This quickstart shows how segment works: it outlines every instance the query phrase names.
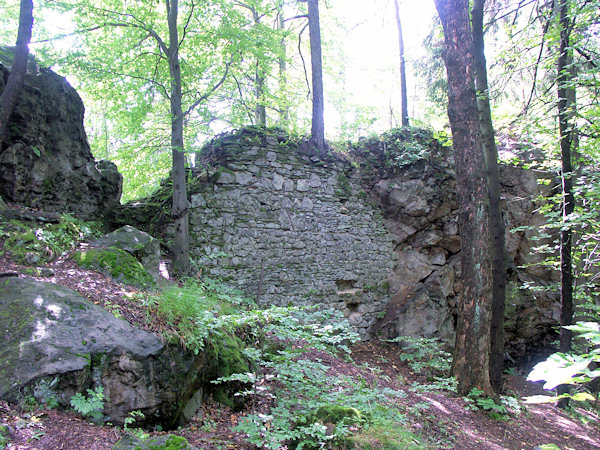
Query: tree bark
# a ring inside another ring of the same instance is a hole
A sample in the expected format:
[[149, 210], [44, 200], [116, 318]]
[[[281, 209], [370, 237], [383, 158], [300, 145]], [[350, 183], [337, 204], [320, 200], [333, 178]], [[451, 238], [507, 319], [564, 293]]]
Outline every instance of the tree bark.
[[500, 186], [498, 162], [498, 153], [495, 140], [495, 134], [492, 121], [487, 76], [487, 69], [484, 48], [483, 21], [485, 0], [474, 0], [472, 11], [472, 25], [474, 50], [473, 54], [480, 128], [487, 172], [487, 182], [489, 191], [490, 211], [490, 222], [492, 273], [491, 347], [490, 358], [490, 381], [495, 391], [499, 392], [501, 388], [504, 360], [504, 320], [506, 277], [505, 228], [502, 216], [500, 200]]
[[453, 136], [461, 243], [461, 260], [463, 289], [457, 322], [455, 347], [453, 355], [452, 374], [458, 381], [460, 394], [467, 394], [474, 388], [481, 389], [486, 396], [494, 394], [489, 377], [491, 282], [491, 263], [489, 253], [489, 197], [485, 174], [485, 164], [482, 146], [473, 70], [473, 45], [469, 19], [469, 0], [434, 0], [444, 29], [445, 48], [443, 55], [447, 71], [449, 104], [448, 113]]
[[[262, 66], [263, 62], [257, 56], [255, 79], [255, 94], [256, 98], [255, 115], [255, 124], [266, 126], [266, 107], [263, 101], [263, 95], [265, 80], [263, 73]], [[260, 24], [260, 17], [255, 8], [251, 8], [255, 25]]]
[[[573, 283], [572, 260], [572, 233], [567, 222], [574, 209], [572, 153], [577, 150], [573, 146], [577, 142], [573, 119], [576, 104], [575, 95], [575, 88], [570, 85], [571, 74], [572, 52], [570, 45], [570, 35], [571, 21], [568, 16], [570, 0], [559, 0], [559, 9], [560, 45], [557, 65], [558, 111], [561, 155], [561, 177], [563, 194], [562, 225], [560, 235], [561, 298], [561, 308], [560, 351], [566, 353], [571, 351], [572, 337], [572, 331], [563, 327], [573, 323]], [[569, 385], [559, 385], [557, 394], [569, 393]], [[565, 398], [558, 401], [558, 407], [566, 407], [569, 399]]]
[[321, 154], [325, 153], [324, 114], [324, 99], [321, 44], [320, 24], [318, 4], [318, 0], [308, 0], [308, 7], [309, 29], [311, 53], [312, 81], [313, 98], [312, 107], [312, 118], [311, 139]]
[[31, 39], [33, 23], [33, 0], [21, 0], [20, 7], [19, 25], [15, 50], [14, 55], [14, 63], [6, 85], [0, 97], [0, 153], [2, 150], [2, 144], [4, 140], [7, 123], [11, 116], [17, 101], [17, 98], [22, 87], [26, 76], [29, 51], [29, 44]]
[[169, 30], [169, 44], [168, 53], [171, 83], [170, 102], [172, 119], [171, 130], [172, 170], [173, 194], [172, 214], [175, 230], [173, 246], [173, 273], [177, 276], [186, 276], [189, 270], [189, 228], [188, 205], [185, 168], [185, 160], [183, 130], [182, 91], [181, 70], [179, 60], [179, 42], [177, 25], [178, 19], [178, 0], [166, 0], [168, 26]]
[[404, 45], [402, 28], [400, 12], [398, 0], [394, 0], [396, 19], [399, 37], [400, 66], [401, 95], [401, 120], [402, 126], [409, 127], [409, 121], [407, 101], [407, 94], [406, 71], [405, 66]]
[[[287, 72], [287, 51], [285, 38], [281, 38], [281, 55], [278, 60], [279, 68], [279, 83], [280, 95], [285, 92], [287, 81], [286, 82]], [[279, 121], [281, 128], [286, 129], [289, 127], [289, 107], [285, 99], [280, 106], [279, 117]], [[284, 17], [283, 2], [279, 3], [278, 20], [278, 31], [284, 31]]]

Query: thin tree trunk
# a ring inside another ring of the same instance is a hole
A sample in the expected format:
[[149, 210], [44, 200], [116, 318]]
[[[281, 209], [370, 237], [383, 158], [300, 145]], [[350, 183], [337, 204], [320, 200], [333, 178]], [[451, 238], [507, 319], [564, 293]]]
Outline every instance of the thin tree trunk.
[[[287, 51], [286, 47], [285, 38], [281, 38], [281, 55], [278, 60], [279, 66], [279, 82], [280, 96], [282, 96], [285, 91], [286, 87], [287, 67], [286, 56]], [[289, 107], [287, 102], [285, 99], [280, 106], [279, 119], [281, 128], [287, 129], [289, 125]], [[283, 31], [284, 29], [284, 20], [283, 1], [279, 7], [280, 9], [278, 15], [278, 30]]]
[[[262, 68], [262, 62], [258, 56], [256, 63], [255, 86], [256, 103], [255, 112], [255, 124], [266, 126], [266, 107], [263, 101], [264, 87], [265, 79]], [[260, 21], [260, 17], [255, 8], [251, 8], [255, 24], [258, 25]]]
[[501, 388], [504, 360], [504, 320], [506, 277], [505, 238], [505, 229], [501, 211], [500, 196], [500, 186], [498, 162], [498, 153], [495, 140], [495, 134], [492, 121], [487, 76], [487, 68], [484, 50], [483, 17], [485, 0], [474, 0], [472, 12], [472, 25], [473, 31], [475, 75], [480, 123], [480, 128], [486, 163], [490, 205], [490, 221], [492, 276], [492, 305], [491, 328], [490, 379], [492, 386], [496, 392], [500, 392]]
[[20, 7], [19, 25], [12, 69], [4, 89], [0, 97], [0, 151], [2, 151], [2, 144], [4, 140], [6, 128], [8, 122], [16, 104], [19, 93], [23, 85], [26, 76], [29, 51], [29, 43], [31, 38], [33, 23], [33, 4], [32, 0], [21, 0]]
[[473, 76], [473, 46], [469, 18], [469, 0], [434, 0], [444, 29], [445, 48], [443, 55], [447, 71], [449, 104], [448, 113], [453, 136], [461, 243], [461, 259], [463, 291], [460, 302], [452, 367], [452, 373], [458, 381], [460, 394], [467, 394], [474, 388], [480, 389], [487, 395], [493, 394], [489, 376], [489, 368], [491, 301], [491, 263], [489, 253], [489, 198], [485, 174], [485, 164], [480, 131], [475, 86]]
[[401, 118], [402, 126], [409, 126], [409, 118], [408, 111], [407, 94], [406, 71], [405, 66], [404, 45], [399, 4], [399, 0], [394, 0], [396, 19], [399, 37], [400, 66], [401, 95]]
[[313, 98], [311, 138], [321, 154], [325, 153], [324, 116], [324, 101], [323, 80], [321, 47], [320, 22], [319, 16], [318, 0], [308, 0], [308, 10], [311, 56]]
[[170, 98], [172, 121], [171, 133], [173, 194], [172, 215], [174, 222], [175, 232], [173, 246], [173, 272], [178, 276], [185, 276], [189, 270], [189, 235], [188, 206], [186, 182], [183, 129], [182, 92], [181, 73], [178, 50], [179, 42], [177, 25], [178, 17], [178, 0], [166, 0], [169, 31], [169, 66], [171, 81], [171, 94]]
[[[575, 105], [575, 97], [574, 88], [569, 86], [571, 75], [572, 51], [569, 44], [571, 22], [568, 16], [569, 0], [559, 0], [560, 49], [559, 49], [557, 82], [558, 88], [558, 110], [562, 171], [561, 175], [563, 194], [562, 225], [560, 235], [561, 298], [561, 310], [560, 351], [564, 353], [571, 351], [572, 337], [572, 332], [563, 326], [572, 325], [573, 319], [573, 284], [572, 261], [572, 232], [566, 223], [574, 209], [572, 153], [577, 150], [572, 147], [576, 140], [576, 131], [572, 122]], [[557, 388], [559, 394], [567, 393], [569, 389], [568, 385], [561, 385]], [[558, 401], [558, 406], [565, 408], [568, 404], [568, 399], [564, 398]]]

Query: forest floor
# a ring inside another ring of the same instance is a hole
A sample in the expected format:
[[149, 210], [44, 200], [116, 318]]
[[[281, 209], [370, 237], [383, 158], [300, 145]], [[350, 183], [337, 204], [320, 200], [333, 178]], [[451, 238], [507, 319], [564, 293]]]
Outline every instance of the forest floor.
[[[399, 358], [400, 348], [385, 342], [373, 341], [354, 345], [352, 349], [352, 360], [318, 354], [319, 360], [330, 367], [330, 374], [349, 376], [362, 381], [403, 391], [406, 395], [398, 400], [408, 417], [403, 425], [426, 443], [426, 448], [415, 444], [415, 448], [498, 449], [532, 449], [551, 444], [556, 446], [544, 448], [577, 449], [600, 448], [600, 423], [597, 412], [580, 409], [565, 412], [550, 405], [521, 405], [520, 413], [505, 415], [502, 420], [493, 418], [484, 411], [468, 409], [469, 403], [451, 392], [427, 390], [428, 381]], [[95, 425], [85, 420], [72, 411], [57, 409], [43, 409], [35, 405], [15, 405], [0, 401], [0, 426], [5, 426], [11, 437], [7, 449], [110, 449], [127, 431], [120, 427]], [[48, 265], [53, 275], [37, 280], [62, 284], [81, 293], [86, 298], [113, 311], [118, 311], [123, 318], [147, 331], [156, 331], [161, 326], [159, 322], [147, 319], [147, 310], [129, 300], [136, 289], [115, 283], [103, 275], [77, 267], [70, 260], [60, 259]], [[248, 411], [234, 411], [219, 404], [209, 402], [204, 405], [203, 414], [173, 433], [185, 437], [189, 443], [203, 449], [253, 449], [243, 434], [231, 430]], [[525, 381], [523, 374], [505, 375], [505, 393], [517, 398], [542, 393], [541, 386]], [[0, 255], [0, 273], [26, 277], [30, 270], [13, 262], [5, 255]], [[161, 431], [146, 431], [153, 436], [165, 434]], [[374, 442], [372, 448], [385, 448]]]

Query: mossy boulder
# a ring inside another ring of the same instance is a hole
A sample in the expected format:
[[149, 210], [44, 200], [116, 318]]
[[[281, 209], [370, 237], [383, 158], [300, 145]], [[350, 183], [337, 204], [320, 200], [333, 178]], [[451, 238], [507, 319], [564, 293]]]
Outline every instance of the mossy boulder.
[[153, 277], [142, 265], [137, 259], [127, 252], [115, 247], [109, 247], [107, 248], [92, 248], [85, 250], [78, 251], [71, 257], [77, 264], [87, 269], [94, 270], [105, 274], [118, 282], [130, 285], [142, 287], [153, 286], [155, 282]]
[[361, 422], [363, 417], [360, 411], [352, 407], [340, 405], [328, 405], [321, 407], [316, 411], [308, 415], [306, 419], [306, 424], [309, 424], [317, 422], [337, 424], [343, 421], [346, 423], [351, 423], [355, 424]]
[[171, 434], [153, 437], [143, 440], [141, 440], [130, 434], [126, 434], [117, 442], [113, 448], [113, 450], [194, 450], [198, 448], [189, 444], [185, 438]]
[[131, 411], [140, 410], [146, 418], [135, 423], [140, 425], [160, 423], [166, 430], [180, 424], [183, 407], [197, 391], [215, 377], [215, 364], [206, 352], [194, 353], [179, 346], [163, 343], [159, 336], [134, 327], [65, 287], [24, 278], [0, 278], [0, 387], [0, 399], [16, 402], [31, 394], [41, 403], [48, 403], [49, 398], [63, 406], [69, 406], [69, 400], [75, 393], [101, 386], [109, 400], [104, 403], [103, 418], [121, 426]]
[[132, 255], [141, 263], [144, 268], [156, 278], [159, 276], [160, 250], [160, 242], [147, 233], [129, 225], [126, 225], [116, 230], [103, 236], [89, 243], [91, 247], [102, 248], [115, 247], [125, 251]]

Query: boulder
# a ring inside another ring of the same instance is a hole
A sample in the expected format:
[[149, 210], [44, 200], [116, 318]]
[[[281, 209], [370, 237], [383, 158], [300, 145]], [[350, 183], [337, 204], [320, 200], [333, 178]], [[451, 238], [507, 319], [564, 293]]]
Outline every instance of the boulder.
[[141, 411], [146, 418], [135, 423], [161, 423], [163, 427], [171, 427], [177, 424], [187, 402], [207, 379], [203, 379], [209, 369], [209, 358], [203, 353], [194, 354], [175, 345], [163, 344], [158, 336], [136, 328], [82, 297], [76, 292], [58, 285], [21, 278], [0, 278], [0, 361], [0, 399], [18, 401], [27, 395], [34, 395], [41, 404], [53, 397], [61, 405], [68, 406], [71, 397], [76, 393], [101, 386], [109, 400], [105, 401], [103, 413], [106, 420], [121, 426], [131, 411]]
[[[106, 161], [96, 162], [91, 152], [83, 125], [84, 107], [80, 97], [64, 78], [48, 69], [41, 68], [31, 59], [25, 81], [13, 113], [7, 125], [6, 135], [0, 150], [0, 193], [6, 201], [52, 212], [71, 213], [85, 220], [96, 219], [119, 204], [122, 186], [122, 177], [113, 163]], [[0, 80], [7, 80], [11, 69], [12, 52], [0, 47]], [[4, 87], [4, 83], [0, 82], [0, 93]]]
[[150, 235], [129, 225], [126, 225], [89, 243], [90, 247], [116, 247], [129, 253], [137, 259], [147, 271], [153, 275], [155, 279], [159, 277], [160, 249], [160, 243]]
[[129, 253], [116, 247], [101, 247], [77, 251], [73, 254], [72, 258], [79, 266], [102, 273], [110, 277], [117, 282], [140, 287], [147, 287], [155, 284], [153, 276], [144, 268], [140, 262]]

